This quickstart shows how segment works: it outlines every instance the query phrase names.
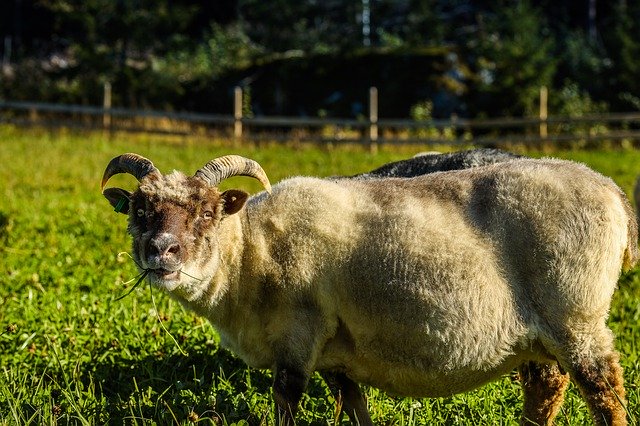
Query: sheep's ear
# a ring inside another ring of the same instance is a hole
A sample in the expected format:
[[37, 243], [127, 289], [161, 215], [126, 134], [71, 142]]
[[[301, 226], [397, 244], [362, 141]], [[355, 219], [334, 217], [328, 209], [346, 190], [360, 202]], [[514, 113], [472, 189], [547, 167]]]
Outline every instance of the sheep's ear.
[[103, 194], [105, 197], [114, 208], [114, 212], [115, 211], [119, 213], [128, 214], [129, 208], [129, 204], [131, 193], [123, 189], [117, 188], [108, 188], [103, 191]]
[[224, 192], [222, 194], [224, 214], [228, 216], [238, 212], [242, 208], [246, 202], [249, 194], [243, 191], [239, 190], [232, 189]]

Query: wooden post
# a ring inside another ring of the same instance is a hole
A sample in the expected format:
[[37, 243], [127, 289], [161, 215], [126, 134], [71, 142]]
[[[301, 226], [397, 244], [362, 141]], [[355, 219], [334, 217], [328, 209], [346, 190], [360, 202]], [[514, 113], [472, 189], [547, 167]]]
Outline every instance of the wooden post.
[[370, 87], [369, 92], [369, 142], [370, 150], [372, 154], [376, 154], [378, 151], [378, 146], [377, 142], [378, 138], [378, 92], [376, 87]]
[[234, 90], [234, 138], [237, 140], [241, 139], [243, 130], [242, 125], [242, 117], [243, 113], [242, 108], [242, 88], [237, 86], [236, 86]]
[[546, 139], [548, 135], [547, 121], [548, 115], [548, 90], [546, 86], [541, 86], [540, 91], [540, 104], [539, 117], [540, 121], [539, 130], [539, 134], [541, 139]]
[[103, 113], [102, 124], [104, 130], [111, 130], [112, 117], [110, 112], [112, 105], [112, 84], [108, 81], [104, 83], [103, 89], [104, 87], [103, 104]]

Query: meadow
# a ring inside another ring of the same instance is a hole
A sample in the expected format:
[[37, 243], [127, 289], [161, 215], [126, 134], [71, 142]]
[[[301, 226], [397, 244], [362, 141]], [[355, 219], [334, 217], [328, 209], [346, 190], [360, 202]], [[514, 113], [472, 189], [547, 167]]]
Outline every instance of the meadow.
[[[19, 130], [0, 126], [0, 425], [99, 424], [178, 424], [249, 425], [274, 424], [274, 407], [271, 396], [271, 373], [250, 369], [220, 345], [214, 328], [161, 293], [142, 285], [122, 300], [115, 300], [133, 286], [137, 272], [130, 258], [119, 253], [130, 250], [125, 216], [114, 213], [100, 192], [100, 177], [110, 158], [132, 150], [151, 159], [164, 172], [176, 169], [191, 173], [216, 156], [235, 152], [259, 161], [274, 183], [289, 175], [310, 174], [324, 176], [362, 172], [431, 147], [382, 147], [375, 156], [362, 147], [338, 146], [330, 148], [274, 144], [234, 146], [220, 141], [159, 139], [149, 136], [117, 136], [111, 139], [95, 134]], [[385, 425], [517, 425], [522, 407], [520, 387], [513, 374], [477, 390], [448, 398], [414, 399], [391, 397], [375, 389], [366, 389], [373, 421]], [[624, 274], [614, 297], [609, 323], [616, 335], [625, 375], [630, 425], [638, 425], [640, 409], [640, 269]], [[551, 155], [578, 160], [613, 178], [629, 195], [640, 168], [640, 151], [622, 148], [601, 150], [557, 150]], [[335, 417], [333, 401], [319, 376], [314, 377], [304, 397], [298, 425], [326, 425], [341, 424]], [[563, 425], [590, 424], [587, 410], [575, 387], [571, 386], [556, 424]], [[232, 178], [224, 184], [255, 192], [259, 184], [248, 178]], [[110, 184], [134, 188], [135, 178], [119, 175]], [[541, 152], [529, 151], [528, 155], [539, 156]]]

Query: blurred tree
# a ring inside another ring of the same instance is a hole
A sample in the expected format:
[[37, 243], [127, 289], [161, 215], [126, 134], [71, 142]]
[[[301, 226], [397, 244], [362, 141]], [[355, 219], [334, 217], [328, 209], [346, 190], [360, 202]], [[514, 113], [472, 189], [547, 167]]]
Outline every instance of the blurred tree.
[[374, 44], [385, 46], [392, 44], [391, 40], [396, 46], [406, 44], [410, 46], [439, 46], [443, 44], [445, 32], [444, 28], [445, 24], [440, 13], [440, 0], [378, 0], [371, 3], [371, 25], [374, 36]]
[[102, 83], [107, 80], [113, 83], [115, 105], [141, 106], [164, 92], [168, 94], [176, 90], [174, 82], [167, 80], [166, 76], [157, 76], [152, 67], [153, 59], [166, 55], [170, 49], [183, 46], [180, 35], [196, 31], [190, 26], [200, 10], [196, 2], [175, 0], [40, 0], [39, 4], [53, 15], [53, 37], [59, 41], [57, 48], [65, 58], [64, 69], [58, 70], [64, 79], [74, 81], [74, 85], [79, 87], [83, 102], [101, 103]]
[[604, 36], [606, 50], [613, 63], [607, 74], [609, 87], [613, 89], [609, 92], [615, 96], [609, 100], [614, 109], [623, 110], [633, 109], [640, 110], [640, 3], [632, 1], [618, 0], [615, 5], [613, 19], [610, 29]]
[[602, 44], [597, 38], [593, 38], [587, 31], [580, 30], [565, 31], [564, 36], [558, 39], [554, 55], [558, 60], [558, 68], [554, 80], [554, 84], [557, 89], [564, 86], [566, 81], [570, 80], [579, 86], [581, 90], [586, 91], [590, 96], [602, 99], [606, 99], [611, 89], [607, 81], [606, 74], [611, 67], [611, 60], [606, 53]]
[[57, 40], [51, 37], [53, 17], [50, 11], [45, 8], [36, 0], [2, 0], [2, 13], [0, 13], [0, 52], [5, 63], [10, 60], [18, 60], [36, 54], [41, 55]]
[[556, 68], [556, 62], [553, 58], [552, 51], [554, 44], [553, 38], [539, 9], [534, 7], [526, 0], [511, 3], [512, 7], [498, 8], [494, 15], [486, 15], [481, 23], [484, 27], [479, 33], [479, 46], [467, 45], [478, 54], [474, 64], [477, 81], [472, 95], [474, 107], [481, 109], [475, 113], [490, 111], [492, 115], [531, 115], [536, 113], [540, 87], [550, 85]]
[[239, 15], [245, 31], [253, 41], [264, 48], [266, 52], [284, 52], [296, 50], [306, 53], [325, 53], [357, 47], [361, 45], [361, 27], [358, 21], [361, 11], [361, 2], [347, 2], [339, 0], [327, 0], [323, 1], [311, 0], [292, 1], [288, 0], [276, 0], [268, 2], [257, 0], [239, 0]]
[[[218, 73], [230, 66], [243, 65], [237, 58], [246, 58], [251, 49], [251, 43], [232, 22], [237, 22], [238, 0], [222, 0], [211, 2], [188, 0], [8, 0], [7, 14], [0, 15], [0, 32], [4, 37], [0, 44], [4, 66], [0, 81], [0, 93], [13, 99], [36, 99], [65, 102], [101, 104], [102, 83], [112, 81], [114, 104], [122, 106], [140, 106], [171, 107], [181, 95], [183, 83], [190, 79]], [[11, 58], [15, 62], [9, 66]]]

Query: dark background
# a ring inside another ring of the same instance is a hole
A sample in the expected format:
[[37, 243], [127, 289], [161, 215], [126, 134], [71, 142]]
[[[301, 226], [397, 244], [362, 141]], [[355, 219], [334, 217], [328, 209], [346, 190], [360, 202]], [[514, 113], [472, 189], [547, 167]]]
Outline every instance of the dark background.
[[366, 114], [368, 87], [377, 85], [380, 96], [380, 117], [449, 118], [452, 114], [471, 118], [537, 115], [539, 86], [549, 86], [549, 113], [572, 115], [611, 111], [634, 111], [640, 109], [640, 1], [538, 1], [336, 0], [213, 0], [200, 2], [183, 0], [3, 0], [0, 21], [0, 99], [101, 105], [105, 81], [113, 86], [113, 106], [231, 114], [234, 85], [245, 88], [248, 112], [255, 115], [359, 117]]

